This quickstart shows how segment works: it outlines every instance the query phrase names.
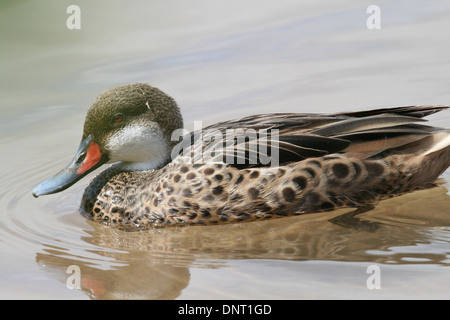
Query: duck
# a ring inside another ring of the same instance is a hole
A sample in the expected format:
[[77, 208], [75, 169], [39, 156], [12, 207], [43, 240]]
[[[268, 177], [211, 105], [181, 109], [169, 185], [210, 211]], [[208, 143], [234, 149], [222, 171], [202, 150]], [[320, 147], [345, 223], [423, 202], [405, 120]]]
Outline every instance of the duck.
[[75, 156], [66, 167], [34, 188], [31, 193], [36, 197], [61, 192], [104, 164], [111, 165], [94, 177], [83, 192], [79, 211], [84, 217], [102, 224], [126, 230], [141, 230], [159, 227], [234, 223], [330, 211], [339, 208], [360, 208], [377, 203], [381, 200], [417, 190], [436, 186], [438, 177], [450, 166], [450, 129], [427, 125], [424, 117], [449, 108], [443, 105], [406, 106], [327, 114], [301, 113], [278, 113], [262, 114], [216, 123], [190, 132], [183, 128], [183, 117], [176, 101], [161, 90], [146, 83], [132, 83], [107, 89], [96, 98], [87, 112], [81, 142]]

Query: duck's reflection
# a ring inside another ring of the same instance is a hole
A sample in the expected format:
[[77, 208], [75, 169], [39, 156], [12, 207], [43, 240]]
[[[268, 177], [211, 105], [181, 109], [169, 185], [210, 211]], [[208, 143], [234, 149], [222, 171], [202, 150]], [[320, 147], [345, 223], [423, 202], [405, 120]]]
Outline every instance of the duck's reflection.
[[[248, 223], [199, 227], [182, 227], [133, 232], [122, 231], [92, 223], [82, 239], [88, 244], [89, 250], [89, 257], [71, 254], [69, 249], [43, 244], [42, 252], [38, 253], [36, 259], [54, 277], [65, 283], [71, 275], [66, 272], [69, 265], [77, 265], [80, 269], [80, 285], [82, 290], [94, 299], [175, 299], [190, 283], [190, 268], [220, 268], [228, 265], [229, 260], [246, 259], [357, 261], [373, 263], [408, 263], [407, 257], [414, 257], [414, 253], [393, 251], [392, 248], [414, 246], [418, 243], [429, 243], [434, 240], [433, 229], [450, 227], [450, 220], [444, 208], [450, 208], [450, 197], [444, 187], [437, 187], [381, 202], [372, 211], [356, 212], [351, 209], [294, 217]], [[423, 262], [448, 265], [445, 252], [417, 252]]]

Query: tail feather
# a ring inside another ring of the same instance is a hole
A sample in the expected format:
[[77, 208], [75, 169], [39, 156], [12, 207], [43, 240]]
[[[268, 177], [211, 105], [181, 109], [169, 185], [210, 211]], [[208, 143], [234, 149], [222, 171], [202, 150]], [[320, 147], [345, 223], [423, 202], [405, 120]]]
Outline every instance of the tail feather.
[[425, 105], [421, 106], [408, 106], [402, 107], [384, 108], [364, 111], [350, 112], [342, 113], [338, 113], [338, 115], [350, 116], [353, 117], [364, 117], [377, 115], [384, 114], [394, 114], [413, 117], [418, 118], [422, 118], [443, 110], [450, 108], [450, 106], [446, 105]]
[[446, 131], [439, 132], [433, 135], [433, 143], [430, 149], [425, 152], [424, 155], [428, 155], [437, 152], [446, 148], [450, 147], [450, 130], [444, 130]]
[[450, 164], [450, 145], [448, 145], [445, 147], [412, 159], [405, 164], [411, 166], [415, 172], [410, 182], [412, 186], [413, 185], [426, 187], [428, 185], [433, 184], [436, 179], [445, 171], [449, 168]]

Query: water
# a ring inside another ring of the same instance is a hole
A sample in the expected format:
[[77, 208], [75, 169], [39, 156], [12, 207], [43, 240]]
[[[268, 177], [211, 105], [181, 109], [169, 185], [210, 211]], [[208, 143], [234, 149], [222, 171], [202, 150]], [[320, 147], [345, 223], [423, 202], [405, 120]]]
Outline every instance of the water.
[[[416, 104], [450, 104], [450, 68], [450, 4], [443, 1], [381, 1], [381, 30], [369, 30], [366, 25], [368, 1], [196, 1], [195, 5], [178, 0], [160, 2], [134, 1], [132, 8], [127, 1], [76, 1], [81, 9], [81, 30], [70, 30], [66, 28], [67, 2], [41, 1], [3, 1], [0, 5], [0, 143], [2, 150], [2, 183], [0, 187], [0, 298], [91, 299], [143, 298], [150, 299], [194, 299], [413, 298], [449, 298], [450, 272], [450, 172], [443, 173], [441, 186], [381, 202], [375, 209], [355, 216], [348, 210], [232, 225], [162, 229], [143, 232], [122, 232], [86, 221], [77, 211], [82, 192], [92, 175], [62, 193], [33, 199], [30, 189], [69, 162], [79, 143], [85, 113], [93, 99], [106, 88], [131, 82], [147, 82], [162, 89], [178, 100], [188, 128], [197, 119], [205, 124], [263, 112], [333, 112]], [[429, 117], [433, 125], [450, 126], [450, 112]], [[380, 289], [369, 289], [372, 266], [379, 267]], [[68, 289], [73, 284], [71, 266], [79, 269], [81, 289]]]

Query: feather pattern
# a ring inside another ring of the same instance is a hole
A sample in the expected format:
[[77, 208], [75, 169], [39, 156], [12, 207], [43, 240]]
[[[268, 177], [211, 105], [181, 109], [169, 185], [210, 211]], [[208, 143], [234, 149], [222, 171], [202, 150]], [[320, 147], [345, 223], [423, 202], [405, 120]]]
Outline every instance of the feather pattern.
[[170, 138], [184, 124], [176, 101], [160, 90], [147, 84], [130, 84], [109, 89], [99, 95], [87, 113], [81, 144], [72, 162], [65, 168], [33, 189], [33, 195], [38, 196], [62, 191], [104, 163], [117, 162], [94, 178], [84, 192], [80, 208], [81, 213], [88, 218], [104, 224], [129, 230], [178, 225], [238, 222], [318, 212], [343, 207], [357, 207], [375, 203], [379, 200], [435, 185], [436, 178], [450, 166], [450, 129], [427, 125], [424, 117], [449, 108], [449, 106], [411, 106], [329, 114], [277, 113], [251, 116], [236, 120], [224, 121], [186, 135], [178, 143]]
[[[190, 138], [185, 138], [182, 146], [183, 154], [191, 156], [195, 163], [202, 163], [202, 155], [207, 154], [215, 154], [211, 161], [222, 161], [241, 169], [269, 165], [260, 161], [267, 156], [267, 149], [277, 153], [280, 165], [309, 158], [345, 151], [355, 153], [360, 152], [360, 157], [366, 157], [375, 155], [396, 147], [420, 140], [438, 129], [421, 124], [427, 121], [421, 118], [447, 108], [447, 106], [416, 106], [414, 107], [401, 107], [325, 115], [317, 114], [306, 114], [284, 113], [255, 115], [237, 120], [226, 121], [211, 125], [202, 130], [190, 133]], [[213, 150], [222, 152], [217, 154]]]
[[[283, 113], [259, 115], [218, 123], [192, 133], [183, 140], [185, 153], [177, 157], [162, 169], [148, 172], [123, 172], [114, 166], [106, 170], [87, 187], [80, 210], [86, 217], [127, 230], [190, 224], [199, 225], [219, 223], [248, 221], [323, 211], [343, 207], [355, 207], [373, 204], [382, 199], [418, 189], [432, 186], [435, 180], [450, 164], [450, 130], [425, 125], [423, 117], [448, 108], [447, 106], [416, 106], [323, 115]], [[259, 140], [262, 133], [278, 130], [277, 134], [262, 142], [269, 148], [274, 147], [279, 156], [279, 164], [275, 167], [260, 162], [264, 155], [257, 149], [258, 163], [252, 162], [249, 128]], [[214, 155], [206, 162], [199, 156], [205, 153]], [[226, 151], [215, 156], [213, 151], [222, 148]], [[229, 129], [235, 130], [232, 136], [225, 135]], [[226, 162], [227, 156], [232, 158], [232, 162]], [[127, 193], [122, 192], [123, 188], [127, 188]]]

